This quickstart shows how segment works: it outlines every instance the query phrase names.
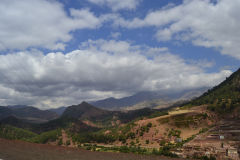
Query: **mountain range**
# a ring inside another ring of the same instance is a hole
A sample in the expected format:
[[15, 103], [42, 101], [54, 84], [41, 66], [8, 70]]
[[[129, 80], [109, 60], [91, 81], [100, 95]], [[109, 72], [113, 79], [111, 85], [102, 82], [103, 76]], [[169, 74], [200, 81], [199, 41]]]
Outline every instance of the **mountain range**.
[[[131, 147], [135, 145], [146, 147], [155, 147], [159, 148], [160, 144], [163, 148], [168, 147], [167, 153], [170, 154], [170, 149], [174, 149], [181, 146], [194, 138], [199, 134], [214, 129], [213, 126], [221, 126], [218, 122], [226, 122], [233, 121], [235, 125], [240, 116], [240, 69], [218, 85], [210, 89], [200, 96], [184, 103], [181, 103], [158, 109], [154, 107], [131, 110], [112, 111], [97, 107], [92, 104], [85, 102], [67, 107], [57, 109], [57, 111], [49, 110], [44, 111], [30, 106], [5, 106], [0, 107], [0, 137], [4, 138], [25, 140], [38, 143], [59, 143], [61, 146], [61, 141], [66, 131], [72, 143], [78, 144], [87, 143], [113, 145], [123, 145]], [[185, 91], [168, 95], [168, 96], [159, 93], [147, 92], [136, 94], [136, 95], [117, 100], [113, 98], [98, 102], [99, 104], [105, 101], [105, 104], [110, 104], [113, 102], [121, 108], [124, 105], [139, 103], [140, 101], [139, 96], [147, 102], [150, 98], [145, 97], [153, 97], [150, 101], [160, 97], [168, 99], [183, 99], [189, 95], [194, 95], [195, 91]], [[184, 141], [176, 144], [180, 146], [169, 146], [176, 137], [185, 139]], [[56, 114], [60, 110], [64, 112], [61, 114]], [[131, 102], [126, 103], [127, 99]], [[166, 153], [162, 151], [161, 154]]]
[[55, 119], [59, 117], [55, 112], [47, 110], [41, 110], [37, 108], [29, 106], [9, 106], [3, 107], [5, 106], [0, 106], [0, 120], [10, 116], [13, 116], [20, 119], [23, 119], [30, 122], [38, 123], [42, 123], [50, 120]]
[[[167, 107], [179, 101], [187, 100], [191, 100], [191, 99], [199, 96], [207, 90], [209, 88], [200, 88], [196, 89], [192, 89], [181, 91], [166, 92], [160, 91], [146, 91], [137, 93], [131, 96], [120, 98], [119, 99], [112, 97], [105, 99], [102, 100], [89, 102], [91, 104], [97, 107], [110, 110], [119, 110], [132, 107], [135, 108], [143, 108], [148, 107], [153, 108], [158, 106], [158, 108], [162, 108]], [[142, 105], [143, 102], [145, 106], [139, 107], [134, 106], [136, 105]]]
[[153, 92], [147, 91], [149, 92], [140, 92], [136, 94], [131, 96], [118, 99], [114, 98], [109, 98], [93, 102], [88, 103], [84, 102], [80, 105], [84, 108], [79, 109], [79, 105], [75, 105], [67, 107], [62, 107], [45, 110], [41, 110], [32, 106], [20, 105], [4, 106], [0, 106], [0, 120], [12, 116], [21, 119], [28, 122], [41, 123], [61, 117], [62, 113], [65, 116], [70, 115], [75, 118], [81, 115], [81, 117], [89, 117], [87, 118], [95, 117], [95, 118], [99, 115], [103, 116], [108, 114], [116, 114], [121, 115], [117, 112], [110, 112], [106, 110], [120, 110], [124, 109], [131, 110], [147, 108], [158, 108], [156, 109], [166, 108], [172, 105], [177, 102], [181, 102], [181, 100], [188, 100], [198, 95], [203, 92], [207, 88], [200, 88], [202, 89], [191, 90], [187, 90], [179, 92], [169, 93]]

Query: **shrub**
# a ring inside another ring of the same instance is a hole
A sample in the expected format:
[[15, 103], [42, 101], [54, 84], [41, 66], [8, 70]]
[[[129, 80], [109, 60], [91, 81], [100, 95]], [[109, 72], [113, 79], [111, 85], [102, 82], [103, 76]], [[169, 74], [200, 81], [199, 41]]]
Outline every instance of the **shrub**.
[[149, 144], [149, 140], [146, 140], [145, 143], [148, 144]]
[[62, 139], [59, 139], [58, 144], [58, 145], [62, 145], [63, 143]]
[[61, 131], [59, 130], [60, 129], [56, 130], [45, 132], [33, 138], [31, 141], [37, 143], [44, 143], [42, 144], [49, 142], [49, 141], [52, 142], [57, 140], [60, 135]]
[[70, 144], [70, 140], [67, 140], [66, 143], [67, 146], [71, 145]]

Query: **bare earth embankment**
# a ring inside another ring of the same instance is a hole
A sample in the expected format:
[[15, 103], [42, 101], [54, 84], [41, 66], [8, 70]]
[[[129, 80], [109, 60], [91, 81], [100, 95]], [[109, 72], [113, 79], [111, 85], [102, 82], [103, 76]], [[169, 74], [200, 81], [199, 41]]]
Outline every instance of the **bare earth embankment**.
[[40, 144], [27, 143], [27, 142], [11, 140], [0, 139], [0, 159], [5, 160], [60, 160], [171, 160], [168, 158], [157, 156], [138, 155], [136, 154], [119, 153], [101, 152], [93, 152], [81, 149], [70, 148], [50, 145]]

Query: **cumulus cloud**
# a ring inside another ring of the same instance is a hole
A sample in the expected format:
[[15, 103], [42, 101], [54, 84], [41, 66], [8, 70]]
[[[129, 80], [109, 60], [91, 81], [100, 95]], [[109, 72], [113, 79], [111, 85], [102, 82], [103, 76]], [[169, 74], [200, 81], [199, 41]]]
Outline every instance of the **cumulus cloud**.
[[75, 104], [79, 103], [83, 100], [92, 100], [104, 98], [111, 96], [121, 97], [135, 93], [139, 91], [154, 90], [159, 90], [166, 91], [175, 89], [179, 90], [213, 86], [219, 83], [232, 73], [229, 69], [214, 73], [206, 73], [204, 68], [202, 68], [194, 62], [189, 63], [180, 57], [169, 53], [168, 48], [156, 48], [145, 46], [134, 45], [128, 41], [104, 40], [100, 39], [98, 40], [89, 40], [81, 44], [79, 49], [65, 54], [61, 52], [44, 54], [36, 50], [13, 53], [4, 55], [0, 55], [0, 100], [1, 104], [22, 104], [35, 105], [39, 107], [51, 107]]
[[118, 39], [121, 35], [121, 33], [119, 32], [111, 32], [111, 35], [110, 36], [115, 39]]
[[99, 5], [106, 5], [112, 9], [113, 11], [117, 11], [123, 9], [135, 9], [141, 0], [88, 0], [89, 2]]
[[1, 0], [0, 3], [0, 50], [14, 49], [18, 49], [22, 50], [31, 47], [38, 47], [52, 49], [54, 50], [61, 49], [61, 50], [65, 48], [65, 43], [69, 41], [72, 37], [72, 34], [70, 33], [78, 29], [93, 29], [99, 27], [106, 18], [97, 17], [88, 9], [69, 9], [69, 16], [66, 12], [63, 5], [57, 1], [41, 0], [10, 0]]
[[114, 25], [130, 28], [137, 28], [142, 27], [153, 26], [157, 28], [156, 38], [160, 41], [178, 40], [181, 41], [191, 41], [193, 45], [206, 47], [208, 48], [212, 47], [220, 51], [222, 54], [229, 55], [238, 59], [240, 59], [239, 48], [240, 38], [240, 34], [239, 30], [240, 26], [240, 0], [231, 0], [231, 2], [227, 0], [219, 0], [214, 2], [214, 3], [210, 0], [184, 0], [182, 4], [176, 6], [170, 5], [161, 9], [148, 13], [145, 18], [141, 19], [139, 18], [135, 18], [131, 20], [127, 20], [123, 18], [117, 19], [115, 20]]

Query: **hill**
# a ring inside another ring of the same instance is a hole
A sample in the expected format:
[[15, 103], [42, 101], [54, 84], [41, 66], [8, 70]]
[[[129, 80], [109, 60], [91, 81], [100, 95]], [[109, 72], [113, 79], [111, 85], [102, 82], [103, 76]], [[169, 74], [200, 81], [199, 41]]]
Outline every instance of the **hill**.
[[82, 103], [78, 105], [74, 105], [66, 108], [67, 109], [63, 112], [62, 117], [70, 117], [80, 119], [98, 119], [107, 115], [111, 114], [111, 112], [109, 111], [104, 110], [97, 108], [92, 105], [89, 104], [85, 102], [82, 102]]
[[0, 106], [0, 120], [1, 120], [7, 117], [12, 115], [13, 114], [12, 110], [6, 107]]
[[26, 120], [17, 118], [17, 117], [11, 115], [7, 117], [0, 120], [0, 126], [1, 124], [5, 125], [9, 125], [14, 126], [20, 128], [28, 129], [32, 128], [35, 124], [32, 123]]
[[48, 110], [41, 110], [34, 107], [26, 106], [27, 107], [16, 108], [12, 108], [13, 114], [17, 117], [30, 120], [31, 122], [31, 120], [36, 121], [47, 120], [51, 120], [56, 118], [59, 116], [56, 113]]
[[233, 73], [230, 77], [226, 78], [226, 80], [221, 83], [217, 86], [214, 87], [206, 92], [201, 96], [188, 103], [188, 106], [204, 105], [208, 105], [208, 109], [215, 111], [221, 114], [233, 112], [236, 109], [240, 107], [240, 69], [237, 70], [237, 71]]
[[108, 127], [112, 127], [120, 124], [129, 122], [137, 118], [150, 115], [159, 110], [157, 110], [152, 109], [148, 108], [126, 111], [111, 111], [98, 108], [92, 105], [85, 102], [82, 102], [81, 104], [68, 107], [67, 108], [64, 112], [60, 118], [60, 119], [67, 118], [75, 119], [80, 120], [90, 126], [95, 127], [101, 128]]
[[63, 112], [64, 112], [67, 107], [61, 107], [57, 108], [49, 109], [47, 110], [50, 111], [54, 112], [59, 116], [61, 116]]
[[23, 119], [23, 120], [35, 123], [41, 123], [46, 122], [50, 120], [55, 119], [59, 117], [55, 112], [47, 110], [41, 110], [37, 108], [29, 106], [9, 106], [3, 107], [5, 106], [0, 106], [0, 120], [6, 118], [10, 116], [13, 116], [19, 119]]
[[[226, 155], [220, 155], [221, 143], [228, 144], [224, 149], [233, 148], [234, 150], [239, 143], [239, 135], [239, 131], [236, 125], [239, 121], [236, 118], [240, 118], [239, 114], [240, 102], [240, 70], [238, 70], [219, 85], [209, 90], [199, 97], [189, 102], [182, 107], [178, 107], [170, 108], [166, 111], [159, 111], [148, 109], [128, 112], [124, 115], [117, 117], [120, 119], [125, 119], [127, 117], [135, 117], [132, 115], [138, 115], [138, 117], [129, 122], [109, 128], [104, 128], [101, 130], [96, 132], [92, 132], [87, 135], [79, 133], [72, 133], [73, 140], [77, 143], [94, 143], [101, 144], [105, 143], [105, 146], [124, 146], [133, 147], [140, 146], [146, 148], [156, 148], [160, 147], [158, 154], [167, 154], [171, 155], [171, 152], [178, 153], [182, 156], [187, 156], [194, 157], [194, 153], [196, 153], [198, 148], [195, 150], [193, 145], [189, 142], [201, 141], [199, 142], [205, 149], [210, 147], [219, 150], [219, 154], [211, 153], [214, 157], [224, 156], [227, 159]], [[217, 137], [221, 135], [225, 137], [225, 141], [222, 141]], [[231, 119], [227, 116], [221, 116], [228, 113], [235, 119]], [[235, 143], [229, 145], [228, 141], [235, 139]], [[226, 123], [228, 127], [226, 131], [222, 129], [220, 131], [218, 128], [226, 128]], [[212, 134], [216, 136], [214, 141], [211, 138]], [[212, 142], [213, 142], [214, 146], [206, 146]], [[179, 152], [179, 148], [183, 147], [183, 152]], [[198, 156], [204, 156], [205, 152], [202, 153]], [[229, 132], [234, 133], [229, 137]], [[192, 147], [190, 152], [188, 147]], [[141, 113], [146, 113], [150, 113], [141, 115]]]

